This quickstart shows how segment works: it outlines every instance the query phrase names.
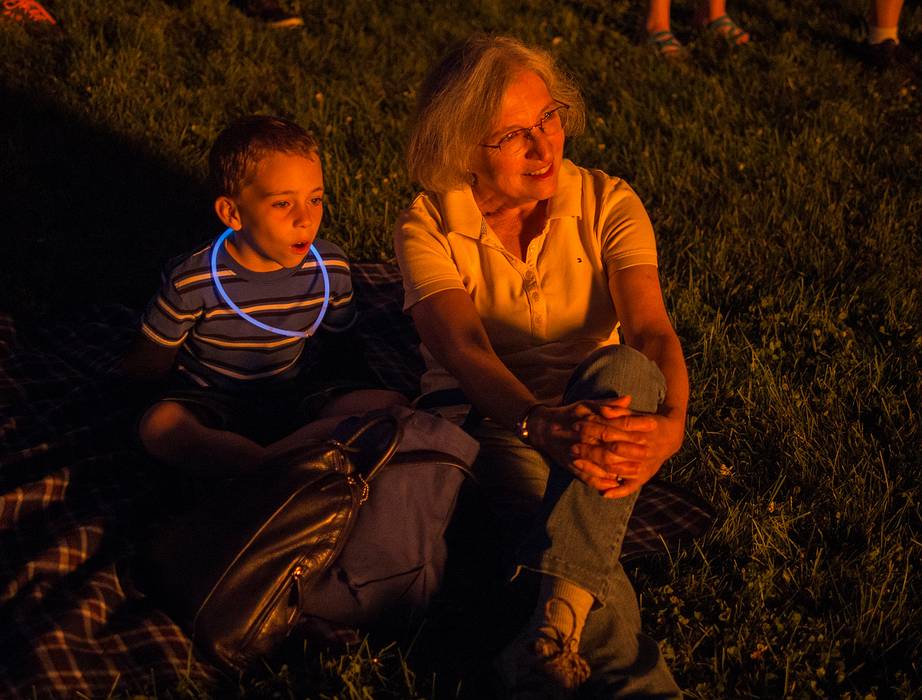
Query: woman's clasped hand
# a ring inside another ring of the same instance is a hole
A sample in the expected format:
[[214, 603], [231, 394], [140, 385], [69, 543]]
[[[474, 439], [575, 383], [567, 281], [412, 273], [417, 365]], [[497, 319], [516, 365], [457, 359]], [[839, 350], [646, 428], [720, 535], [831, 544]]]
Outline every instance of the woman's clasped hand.
[[587, 401], [559, 407], [538, 405], [529, 414], [530, 443], [550, 457], [555, 464], [565, 467], [577, 478], [600, 492], [607, 498], [620, 498], [635, 492], [658, 472], [663, 463], [679, 449], [684, 428], [681, 422], [671, 421], [663, 416], [638, 413], [630, 409], [630, 395], [612, 399]]

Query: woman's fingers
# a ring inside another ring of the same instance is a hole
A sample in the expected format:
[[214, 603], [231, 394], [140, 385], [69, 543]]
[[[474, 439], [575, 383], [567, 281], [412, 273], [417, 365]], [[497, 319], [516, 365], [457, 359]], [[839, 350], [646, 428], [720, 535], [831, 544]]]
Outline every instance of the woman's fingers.
[[609, 424], [592, 421], [581, 421], [573, 425], [573, 429], [579, 434], [581, 441], [589, 444], [626, 442], [644, 445], [648, 444], [648, 430], [628, 430], [616, 425]]
[[613, 487], [602, 491], [603, 497], [611, 499], [622, 498], [631, 494], [640, 489], [644, 482], [642, 479], [625, 479]]
[[633, 413], [628, 411], [625, 413], [608, 418], [597, 415], [586, 416], [582, 418], [574, 424], [574, 427], [585, 425], [607, 426], [622, 430], [629, 431], [650, 432], [656, 429], [657, 425], [656, 418], [650, 415]]
[[610, 473], [602, 470], [596, 465], [586, 460], [576, 460], [571, 463], [571, 470], [575, 476], [597, 490], [606, 497], [611, 497], [615, 498], [627, 495], [637, 489], [644, 483], [643, 479], [639, 478], [640, 470], [637, 463], [629, 462], [622, 463], [617, 473]]
[[579, 442], [571, 446], [570, 451], [571, 459], [585, 459], [609, 471], [626, 461], [634, 461], [646, 459], [650, 449], [645, 445], [629, 442], [608, 442], [601, 444], [588, 444], [584, 442]]
[[573, 474], [582, 481], [602, 492], [616, 487], [620, 484], [620, 480], [618, 476], [611, 474], [600, 468], [593, 463], [586, 460], [575, 460], [570, 463], [570, 469]]

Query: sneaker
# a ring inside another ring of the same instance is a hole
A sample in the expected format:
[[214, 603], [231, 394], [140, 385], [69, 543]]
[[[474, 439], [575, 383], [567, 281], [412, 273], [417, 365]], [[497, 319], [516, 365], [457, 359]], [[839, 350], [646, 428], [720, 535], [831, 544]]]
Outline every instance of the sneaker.
[[297, 15], [286, 11], [274, 0], [248, 0], [242, 3], [242, 10], [246, 15], [262, 21], [272, 28], [291, 28], [303, 26], [303, 19]]
[[[578, 654], [578, 640], [571, 634], [567, 636], [553, 629], [551, 635], [541, 634], [535, 639], [520, 635], [501, 652], [495, 661], [495, 666], [504, 687], [504, 697], [516, 700], [566, 700], [573, 697], [580, 686], [589, 678], [590, 672], [589, 664]], [[547, 602], [548, 607], [553, 603], [562, 604], [572, 608], [568, 602], [559, 598], [553, 598]]]

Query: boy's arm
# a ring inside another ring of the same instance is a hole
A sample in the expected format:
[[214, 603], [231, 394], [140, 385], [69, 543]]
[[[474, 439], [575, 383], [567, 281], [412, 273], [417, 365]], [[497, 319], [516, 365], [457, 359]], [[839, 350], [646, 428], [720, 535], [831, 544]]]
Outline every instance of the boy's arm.
[[114, 368], [117, 374], [127, 379], [143, 381], [160, 379], [164, 378], [171, 372], [180, 346], [165, 346], [154, 342], [142, 334], [139, 334], [129, 349]]
[[320, 350], [316, 369], [329, 377], [345, 379], [373, 386], [378, 386], [380, 382], [371, 370], [366, 359], [364, 341], [357, 331], [355, 324], [348, 329], [335, 333], [324, 333], [320, 339]]

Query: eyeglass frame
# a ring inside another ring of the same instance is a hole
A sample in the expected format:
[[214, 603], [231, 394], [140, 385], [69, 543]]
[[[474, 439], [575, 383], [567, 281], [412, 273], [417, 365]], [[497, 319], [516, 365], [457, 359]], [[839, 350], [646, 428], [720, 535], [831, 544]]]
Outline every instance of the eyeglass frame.
[[[546, 122], [553, 116], [543, 116], [537, 123], [530, 127], [522, 127], [511, 131], [506, 134], [495, 144], [478, 144], [482, 147], [499, 150], [502, 153], [502, 142], [512, 136], [523, 132], [528, 138], [533, 139], [532, 132], [535, 129], [539, 129], [543, 135]], [[559, 105], [546, 113], [546, 115], [553, 115], [563, 110], [571, 109], [571, 105], [559, 100], [553, 100]]]

